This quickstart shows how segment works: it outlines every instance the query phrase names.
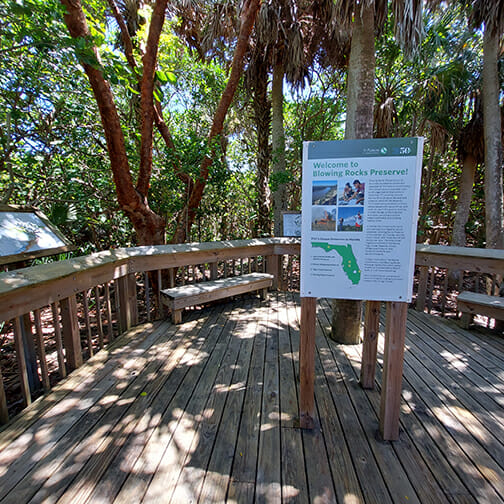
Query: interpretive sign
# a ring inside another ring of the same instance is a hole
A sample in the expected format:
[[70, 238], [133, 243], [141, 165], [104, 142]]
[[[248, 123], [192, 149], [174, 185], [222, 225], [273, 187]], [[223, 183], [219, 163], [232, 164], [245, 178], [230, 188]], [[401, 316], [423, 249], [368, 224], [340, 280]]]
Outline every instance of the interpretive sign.
[[34, 258], [56, 254], [75, 249], [68, 241], [47, 219], [41, 212], [31, 209], [4, 205], [0, 205], [0, 264], [8, 264]]
[[304, 143], [303, 162], [301, 264], [301, 296], [369, 300], [410, 302], [412, 294], [417, 223], [423, 148], [423, 138], [395, 138], [387, 139], [354, 140]]
[[297, 211], [284, 211], [282, 214], [283, 223], [282, 221], [282, 236], [289, 237], [301, 237], [301, 212]]

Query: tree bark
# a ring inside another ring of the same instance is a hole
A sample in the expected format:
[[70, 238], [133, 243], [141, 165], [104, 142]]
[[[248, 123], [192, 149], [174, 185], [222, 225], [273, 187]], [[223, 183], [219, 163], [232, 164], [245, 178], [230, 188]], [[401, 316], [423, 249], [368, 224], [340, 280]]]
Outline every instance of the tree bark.
[[[85, 62], [81, 62], [92, 88], [100, 114], [106, 140], [109, 157], [118, 200], [120, 207], [127, 215], [135, 228], [139, 244], [143, 245], [158, 244], [164, 243], [164, 236], [165, 220], [149, 208], [146, 197], [141, 197], [134, 187], [124, 141], [124, 137], [110, 84], [105, 79], [101, 69], [100, 59], [97, 48], [93, 46], [92, 50], [98, 64], [93, 66]], [[64, 19], [70, 34], [74, 38], [89, 38], [90, 34], [85, 15], [79, 0], [60, 0], [67, 10]]]
[[271, 207], [269, 182], [270, 170], [271, 151], [269, 142], [271, 125], [271, 104], [268, 98], [268, 66], [265, 64], [258, 67], [253, 90], [253, 105], [257, 139], [256, 170], [257, 202], [257, 211], [256, 236], [262, 237], [271, 235], [271, 230], [270, 207]]
[[284, 68], [283, 64], [276, 64], [273, 69], [273, 76], [271, 97], [272, 105], [272, 171], [274, 176], [276, 176], [276, 188], [273, 194], [274, 228], [274, 236], [281, 236], [282, 226], [282, 212], [287, 210], [287, 187], [285, 183], [278, 183], [278, 178], [285, 174], [286, 169], [285, 148], [285, 134], [283, 120], [283, 90]]
[[[374, 2], [363, 2], [356, 13], [353, 27], [347, 84], [347, 112], [345, 130], [345, 139], [357, 139], [372, 138], [373, 132], [374, 87], [375, 69], [374, 22]], [[360, 344], [360, 326], [362, 315], [362, 302], [351, 300], [333, 300], [332, 337], [337, 342], [347, 344]]]
[[485, 208], [486, 248], [504, 248], [503, 237], [504, 218], [503, 203], [503, 175], [502, 156], [501, 123], [499, 103], [499, 85], [498, 74], [499, 34], [493, 34], [485, 28], [483, 47], [482, 97], [485, 147]]
[[242, 8], [240, 30], [233, 57], [230, 76], [216, 111], [208, 140], [210, 145], [210, 155], [204, 158], [200, 167], [199, 176], [195, 181], [184, 209], [180, 213], [177, 222], [177, 227], [171, 241], [173, 243], [182, 243], [186, 241], [202, 198], [215, 152], [212, 142], [216, 137], [222, 133], [225, 118], [239, 82], [244, 66], [244, 58], [250, 37], [260, 5], [260, 0], [245, 0]]
[[470, 207], [472, 197], [475, 173], [477, 164], [475, 157], [468, 153], [464, 158], [463, 163], [459, 188], [459, 193], [456, 208], [456, 212], [453, 227], [451, 245], [454, 246], [465, 246], [466, 240], [465, 226], [469, 217]]

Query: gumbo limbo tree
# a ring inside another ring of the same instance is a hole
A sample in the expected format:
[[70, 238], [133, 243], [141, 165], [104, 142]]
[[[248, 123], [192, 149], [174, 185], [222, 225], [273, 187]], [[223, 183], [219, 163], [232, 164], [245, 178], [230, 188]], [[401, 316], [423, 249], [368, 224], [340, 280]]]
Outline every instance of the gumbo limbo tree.
[[90, 83], [100, 115], [119, 205], [131, 221], [137, 235], [138, 243], [142, 245], [163, 244], [166, 224], [164, 217], [150, 209], [148, 197], [153, 165], [153, 136], [155, 127], [171, 154], [171, 167], [184, 184], [187, 195], [183, 209], [178, 215], [176, 229], [171, 241], [178, 244], [186, 241], [204, 192], [210, 169], [216, 152], [215, 143], [222, 131], [225, 119], [243, 71], [244, 57], [260, 4], [260, 0], [244, 0], [241, 12], [239, 28], [228, 81], [214, 115], [208, 138], [209, 151], [202, 159], [197, 176], [193, 178], [184, 171], [177, 154], [170, 130], [164, 119], [162, 106], [156, 94], [157, 65], [159, 44], [167, 12], [168, 0], [157, 0], [152, 3], [152, 13], [145, 47], [141, 50], [135, 47], [124, 16], [114, 0], [108, 0], [109, 8], [119, 27], [122, 45], [127, 63], [138, 79], [136, 85], [140, 99], [138, 115], [139, 119], [139, 164], [135, 181], [113, 92], [100, 59], [99, 49], [93, 40], [81, 0], [60, 0], [65, 9], [64, 21], [72, 38], [82, 40], [87, 51], [76, 53]]

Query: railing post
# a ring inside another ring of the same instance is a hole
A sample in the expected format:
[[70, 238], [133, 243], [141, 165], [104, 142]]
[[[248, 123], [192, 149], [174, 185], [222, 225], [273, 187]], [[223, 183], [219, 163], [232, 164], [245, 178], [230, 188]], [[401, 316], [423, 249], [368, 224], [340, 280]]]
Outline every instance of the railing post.
[[300, 427], [306, 429], [314, 429], [314, 424], [315, 409], [314, 396], [315, 366], [315, 344], [316, 318], [317, 298], [311, 297], [301, 297], [301, 304], [300, 347], [299, 351], [300, 355]]
[[6, 395], [4, 387], [2, 373], [0, 368], [0, 422], [1, 424], [5, 424], [9, 421], [9, 417], [7, 404]]
[[416, 303], [416, 308], [415, 306], [416, 311], [424, 312], [426, 300], [427, 293], [428, 277], [428, 273], [429, 267], [427, 266], [420, 266], [420, 274], [418, 288]]
[[377, 355], [377, 347], [379, 331], [380, 301], [366, 301], [365, 312], [364, 337], [363, 344], [362, 359], [360, 379], [361, 386], [365, 389], [374, 389], [375, 374]]
[[27, 406], [31, 404], [31, 394], [28, 379], [27, 367], [26, 363], [22, 332], [22, 317], [19, 317], [14, 320], [14, 330], [15, 348], [19, 372], [20, 384], [24, 402], [24, 405]]
[[280, 268], [280, 264], [281, 256], [277, 255], [271, 255], [266, 257], [266, 272], [273, 275], [274, 277], [273, 279], [272, 290], [277, 290], [279, 282], [278, 283]]
[[71, 371], [81, 366], [83, 362], [80, 339], [80, 334], [77, 316], [77, 303], [75, 294], [67, 298], [61, 300], [60, 304], [63, 339], [64, 346], [66, 351], [66, 359], [68, 370]]
[[24, 355], [26, 363], [26, 367], [29, 386], [31, 391], [35, 391], [40, 389], [41, 385], [38, 373], [37, 357], [32, 328], [32, 324], [29, 312], [20, 317], [20, 323], [22, 342], [24, 350]]
[[216, 280], [218, 277], [218, 264], [217, 262], [214, 262], [210, 263], [210, 279], [212, 280]]
[[136, 324], [137, 320], [136, 291], [136, 282], [134, 274], [129, 274], [118, 279], [119, 308], [119, 320], [121, 333], [129, 330], [132, 326]]

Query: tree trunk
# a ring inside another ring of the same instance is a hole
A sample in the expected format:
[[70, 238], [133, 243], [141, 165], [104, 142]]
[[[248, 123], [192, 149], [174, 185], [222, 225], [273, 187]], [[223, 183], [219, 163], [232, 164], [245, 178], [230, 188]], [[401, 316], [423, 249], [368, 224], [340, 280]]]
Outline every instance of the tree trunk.
[[[141, 196], [134, 186], [127, 157], [124, 137], [110, 84], [105, 78], [99, 66], [80, 61], [83, 67], [92, 88], [100, 114], [106, 140], [109, 157], [119, 205], [129, 218], [136, 232], [139, 245], [164, 244], [164, 236], [165, 222], [163, 218], [151, 210], [148, 204], [146, 195]], [[60, 0], [66, 9], [64, 19], [71, 36], [75, 38], [88, 38], [90, 34], [86, 19], [79, 0]], [[92, 47], [94, 56], [98, 62], [100, 61], [97, 47]]]
[[486, 248], [503, 248], [504, 219], [503, 202], [503, 177], [502, 156], [501, 123], [499, 101], [498, 61], [499, 49], [499, 34], [492, 35], [489, 30], [485, 28], [483, 47], [482, 97], [485, 147], [485, 208]]
[[257, 141], [257, 154], [256, 158], [257, 168], [257, 219], [256, 236], [271, 236], [270, 203], [270, 193], [269, 182], [271, 153], [269, 141], [271, 122], [271, 105], [268, 99], [268, 69], [266, 65], [262, 65], [258, 67], [254, 85], [253, 96], [254, 119], [256, 127]]
[[280, 181], [285, 179], [286, 164], [285, 153], [285, 134], [283, 120], [283, 90], [284, 68], [283, 64], [278, 64], [273, 67], [272, 98], [272, 167], [275, 183], [275, 190], [273, 194], [274, 226], [274, 236], [281, 236], [282, 226], [282, 212], [287, 210], [287, 188], [286, 183], [280, 183]]
[[475, 174], [477, 163], [475, 158], [473, 155], [467, 154], [463, 161], [461, 176], [459, 187], [459, 191], [453, 228], [451, 244], [453, 246], [465, 246], [466, 240], [465, 226], [467, 222], [470, 210]]
[[[362, 3], [355, 15], [352, 37], [347, 86], [347, 112], [345, 132], [345, 139], [357, 139], [372, 138], [373, 132], [374, 85], [375, 71], [374, 24], [374, 2]], [[333, 300], [332, 332], [331, 337], [337, 342], [347, 344], [360, 344], [360, 326], [362, 315], [362, 302], [351, 300]]]

